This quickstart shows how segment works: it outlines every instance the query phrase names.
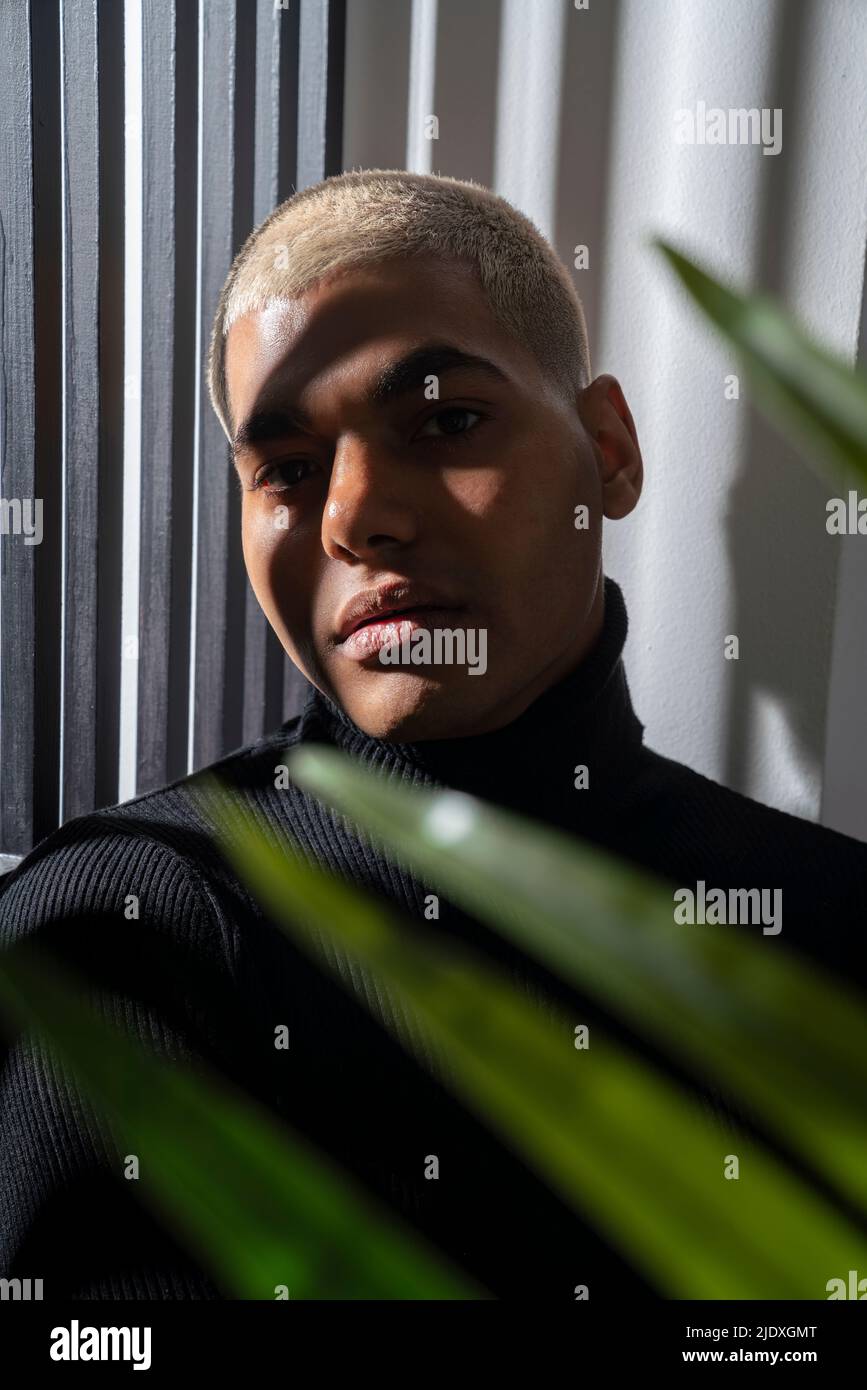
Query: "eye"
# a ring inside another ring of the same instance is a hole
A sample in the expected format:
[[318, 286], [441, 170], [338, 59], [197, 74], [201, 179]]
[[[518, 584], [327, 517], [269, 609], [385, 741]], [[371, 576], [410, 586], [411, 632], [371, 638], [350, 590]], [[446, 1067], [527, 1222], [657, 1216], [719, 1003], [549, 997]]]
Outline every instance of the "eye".
[[257, 473], [252, 486], [252, 490], [261, 490], [268, 494], [280, 493], [296, 487], [308, 476], [305, 470], [315, 468], [315, 461], [308, 459], [299, 458], [268, 464]]
[[[468, 419], [477, 422], [483, 418], [480, 413], [461, 406], [452, 406], [441, 410], [429, 418], [419, 432], [419, 436], [435, 437], [454, 437], [469, 433], [475, 427], [475, 423], [467, 423]], [[437, 429], [429, 430], [429, 426], [437, 426]]]

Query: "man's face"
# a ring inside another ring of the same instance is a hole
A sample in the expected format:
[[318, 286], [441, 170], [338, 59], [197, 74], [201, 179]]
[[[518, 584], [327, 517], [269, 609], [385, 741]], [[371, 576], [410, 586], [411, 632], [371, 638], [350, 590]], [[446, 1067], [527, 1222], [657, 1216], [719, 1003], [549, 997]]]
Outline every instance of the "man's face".
[[[572, 402], [561, 400], [530, 352], [497, 324], [471, 267], [451, 260], [412, 258], [337, 274], [294, 300], [280, 300], [235, 322], [226, 343], [226, 379], [242, 494], [243, 552], [253, 591], [284, 648], [309, 679], [373, 737], [403, 741], [484, 733], [516, 718], [547, 686], [577, 664], [597, 634], [601, 617], [600, 565], [603, 458]], [[422, 654], [422, 631], [471, 629], [476, 675], [469, 664], [435, 664], [432, 635], [426, 664], [384, 664], [401, 637], [405, 653]], [[364, 616], [346, 610], [361, 596], [371, 599]], [[588, 508], [589, 526], [576, 529], [576, 507]], [[460, 362], [461, 354], [486, 360], [491, 366]]]

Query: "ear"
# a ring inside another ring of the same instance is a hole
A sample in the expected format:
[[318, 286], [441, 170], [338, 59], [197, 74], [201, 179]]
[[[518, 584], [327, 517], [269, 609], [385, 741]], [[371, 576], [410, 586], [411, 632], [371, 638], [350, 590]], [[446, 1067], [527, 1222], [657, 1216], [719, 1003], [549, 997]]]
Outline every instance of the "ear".
[[643, 464], [634, 422], [620, 384], [614, 376], [603, 373], [583, 390], [578, 401], [579, 415], [595, 446], [603, 494], [603, 514], [610, 519], [620, 519], [628, 515], [637, 504], [643, 486]]

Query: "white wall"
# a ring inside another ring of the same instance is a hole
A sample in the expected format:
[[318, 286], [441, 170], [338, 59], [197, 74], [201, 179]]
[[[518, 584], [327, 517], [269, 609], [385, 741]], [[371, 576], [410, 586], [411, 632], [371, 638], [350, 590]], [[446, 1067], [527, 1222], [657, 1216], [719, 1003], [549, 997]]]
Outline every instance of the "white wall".
[[[645, 495], [632, 518], [605, 527], [606, 568], [624, 588], [632, 627], [625, 655], [633, 696], [649, 745], [771, 805], [826, 821], [867, 840], [867, 751], [853, 758], [867, 673], [864, 555], [825, 532], [825, 502], [831, 494], [750, 407], [743, 382], [740, 400], [726, 400], [723, 379], [738, 366], [679, 290], [647, 239], [660, 233], [741, 286], [758, 285], [780, 296], [824, 341], [854, 359], [861, 316], [867, 222], [867, 4], [854, 0], [591, 0], [587, 11], [566, 0], [349, 0], [344, 167], [411, 167], [487, 182], [532, 217], [570, 266], [576, 243], [590, 247], [590, 269], [572, 271], [587, 312], [594, 372], [612, 371], [623, 383], [639, 431], [647, 475]], [[782, 109], [782, 149], [774, 156], [755, 146], [691, 146], [676, 143], [674, 112], [702, 101], [709, 107]], [[429, 113], [439, 119], [439, 140], [425, 141], [418, 124]], [[741, 639], [737, 663], [722, 657], [727, 634]]]

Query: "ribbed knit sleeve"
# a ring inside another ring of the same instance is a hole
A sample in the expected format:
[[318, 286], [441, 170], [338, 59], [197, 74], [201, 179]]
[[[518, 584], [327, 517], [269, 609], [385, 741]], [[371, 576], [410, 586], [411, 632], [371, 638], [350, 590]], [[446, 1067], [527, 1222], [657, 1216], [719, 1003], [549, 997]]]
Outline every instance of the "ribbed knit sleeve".
[[[4, 949], [24, 940], [39, 942], [98, 991], [106, 1019], [158, 1056], [194, 1065], [200, 1057], [219, 1067], [232, 1052], [238, 1023], [229, 928], [192, 865], [166, 843], [95, 815], [74, 820], [39, 845], [4, 883], [0, 897], [0, 945]], [[139, 1192], [141, 1179], [125, 1178], [122, 1145], [76, 1087], [57, 1056], [27, 1035], [16, 1036], [1, 1019], [5, 1042], [0, 1084], [0, 1275], [43, 1280], [44, 1298], [214, 1298], [221, 1294], [154, 1219]]]

